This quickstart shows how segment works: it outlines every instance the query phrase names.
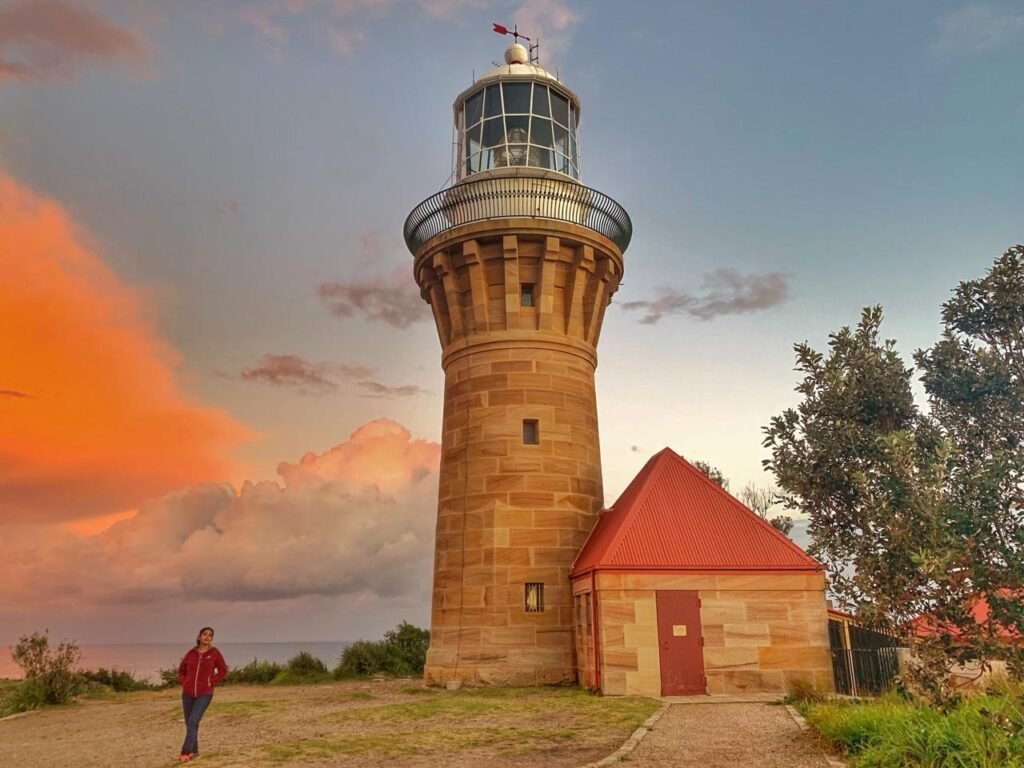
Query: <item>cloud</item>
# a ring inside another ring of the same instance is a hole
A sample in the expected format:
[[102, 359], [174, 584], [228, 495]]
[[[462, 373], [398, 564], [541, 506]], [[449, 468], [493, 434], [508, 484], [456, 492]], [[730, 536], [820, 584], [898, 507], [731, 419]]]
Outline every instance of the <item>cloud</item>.
[[426, 394], [426, 390], [416, 385], [387, 386], [381, 383], [374, 381], [362, 381], [357, 384], [369, 392], [371, 396], [390, 398], [397, 397], [408, 397]]
[[206, 407], [183, 392], [176, 379], [180, 355], [159, 336], [146, 315], [147, 296], [117, 279], [58, 205], [37, 196], [0, 173], [0, 346], [3, 351], [5, 392], [31, 393], [31, 398], [19, 398], [18, 407], [2, 406], [0, 445], [0, 526], [27, 521], [63, 521], [133, 508], [144, 499], [199, 480], [223, 478], [235, 470], [228, 457], [232, 448], [252, 435], [222, 410]]
[[367, 36], [366, 28], [370, 21], [384, 17], [398, 4], [397, 0], [267, 0], [244, 5], [239, 12], [240, 21], [254, 29], [268, 46], [272, 56], [276, 58], [282, 57], [290, 39], [289, 26], [302, 22], [308, 29], [311, 35], [325, 39], [338, 54], [346, 57], [354, 54]]
[[335, 282], [322, 283], [317, 288], [317, 294], [335, 316], [347, 318], [359, 315], [369, 321], [385, 323], [399, 329], [405, 329], [414, 323], [429, 320], [431, 315], [412, 278], [404, 268], [392, 273], [390, 277], [367, 281]]
[[243, 380], [264, 383], [276, 386], [295, 388], [301, 394], [314, 395], [325, 394], [335, 391], [342, 382], [348, 380], [358, 380], [358, 386], [369, 391], [375, 396], [390, 397], [405, 397], [425, 393], [423, 389], [415, 385], [391, 386], [365, 379], [374, 373], [376, 369], [359, 364], [330, 362], [312, 363], [297, 355], [283, 355], [267, 354], [254, 366], [242, 370], [238, 377]]
[[975, 4], [945, 14], [938, 21], [938, 35], [932, 45], [932, 52], [940, 56], [969, 55], [978, 55], [1002, 48], [1024, 38], [1024, 13], [1015, 13], [994, 9], [989, 5]]
[[467, 10], [484, 7], [484, 0], [419, 0], [419, 4], [427, 14], [433, 17], [441, 19], [451, 19], [458, 16]]
[[573, 26], [583, 18], [566, 4], [555, 0], [525, 0], [514, 14], [514, 22], [522, 32], [535, 40], [539, 39], [542, 46], [540, 50], [542, 67], [553, 56], [561, 54], [569, 47]]
[[256, 365], [242, 370], [239, 377], [246, 381], [262, 382], [276, 386], [294, 387], [304, 394], [321, 394], [336, 390], [337, 384], [330, 376], [330, 364], [309, 362], [297, 355], [285, 355], [265, 354]]
[[767, 309], [786, 302], [788, 290], [786, 277], [780, 273], [745, 276], [731, 269], [719, 269], [705, 275], [702, 296], [670, 288], [664, 289], [660, 297], [653, 300], [625, 302], [622, 306], [627, 311], [641, 310], [645, 313], [640, 322], [646, 324], [658, 323], [665, 315], [688, 315], [703, 320], [709, 320], [722, 315], [742, 314]]
[[26, 393], [14, 390], [1, 389], [0, 392], [0, 397], [24, 398], [28, 398], [31, 396]]
[[114, 23], [91, 9], [60, 0], [14, 0], [0, 8], [0, 81], [55, 82], [71, 80], [89, 66], [115, 63], [130, 64], [144, 64], [148, 57], [147, 46], [139, 33], [131, 28]]
[[270, 601], [316, 595], [373, 595], [386, 598], [418, 591], [431, 575], [440, 444], [414, 439], [403, 426], [383, 418], [363, 425], [342, 443], [321, 454], [308, 453], [297, 463], [282, 462], [277, 469], [282, 482], [245, 483], [238, 493], [228, 485], [197, 484], [143, 503], [134, 517], [117, 523], [98, 535], [83, 538], [67, 532], [0, 540], [0, 577], [6, 586], [0, 599], [0, 612], [22, 602], [93, 604], [142, 604], [158, 601]]
[[234, 200], [228, 200], [216, 205], [216, 209], [218, 213], [238, 218], [241, 212], [239, 203]]

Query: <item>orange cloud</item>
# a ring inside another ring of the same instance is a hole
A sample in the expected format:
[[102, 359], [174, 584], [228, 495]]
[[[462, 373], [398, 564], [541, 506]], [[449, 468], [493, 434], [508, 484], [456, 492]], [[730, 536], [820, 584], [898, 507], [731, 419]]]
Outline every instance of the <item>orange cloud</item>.
[[234, 470], [226, 455], [234, 445], [250, 437], [249, 431], [221, 410], [201, 406], [181, 390], [174, 376], [180, 355], [159, 337], [146, 316], [143, 294], [121, 282], [85, 242], [63, 210], [0, 173], [0, 390], [17, 396], [0, 396], [0, 520], [15, 522], [67, 521], [132, 508], [144, 499], [201, 480], [221, 480]]

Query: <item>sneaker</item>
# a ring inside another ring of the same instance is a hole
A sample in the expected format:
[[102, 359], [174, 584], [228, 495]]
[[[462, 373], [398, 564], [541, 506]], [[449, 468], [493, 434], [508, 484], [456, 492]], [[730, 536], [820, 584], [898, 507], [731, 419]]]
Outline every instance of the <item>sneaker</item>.
[[179, 762], [182, 763], [191, 761], [191, 756], [188, 754], [181, 754], [179, 758]]

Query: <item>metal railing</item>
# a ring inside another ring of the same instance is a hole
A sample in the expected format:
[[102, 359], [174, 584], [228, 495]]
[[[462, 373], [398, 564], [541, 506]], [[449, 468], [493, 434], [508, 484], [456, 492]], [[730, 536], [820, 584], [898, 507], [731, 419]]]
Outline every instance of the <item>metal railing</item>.
[[404, 228], [404, 237], [409, 250], [414, 254], [431, 238], [456, 226], [493, 218], [521, 217], [562, 221], [586, 227], [608, 238], [623, 252], [628, 247], [632, 234], [631, 220], [625, 210], [613, 199], [597, 191], [576, 183], [553, 178], [519, 176], [515, 177], [495, 177], [463, 182], [428, 198], [416, 206], [408, 216]]

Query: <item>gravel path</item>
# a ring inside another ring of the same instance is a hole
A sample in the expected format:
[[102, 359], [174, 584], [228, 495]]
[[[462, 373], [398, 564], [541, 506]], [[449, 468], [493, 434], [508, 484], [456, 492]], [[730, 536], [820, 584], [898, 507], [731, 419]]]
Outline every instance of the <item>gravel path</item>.
[[690, 766], [704, 768], [827, 768], [828, 762], [817, 745], [801, 731], [783, 706], [762, 704], [674, 704], [630, 756], [629, 765], [638, 768], [685, 768]]

